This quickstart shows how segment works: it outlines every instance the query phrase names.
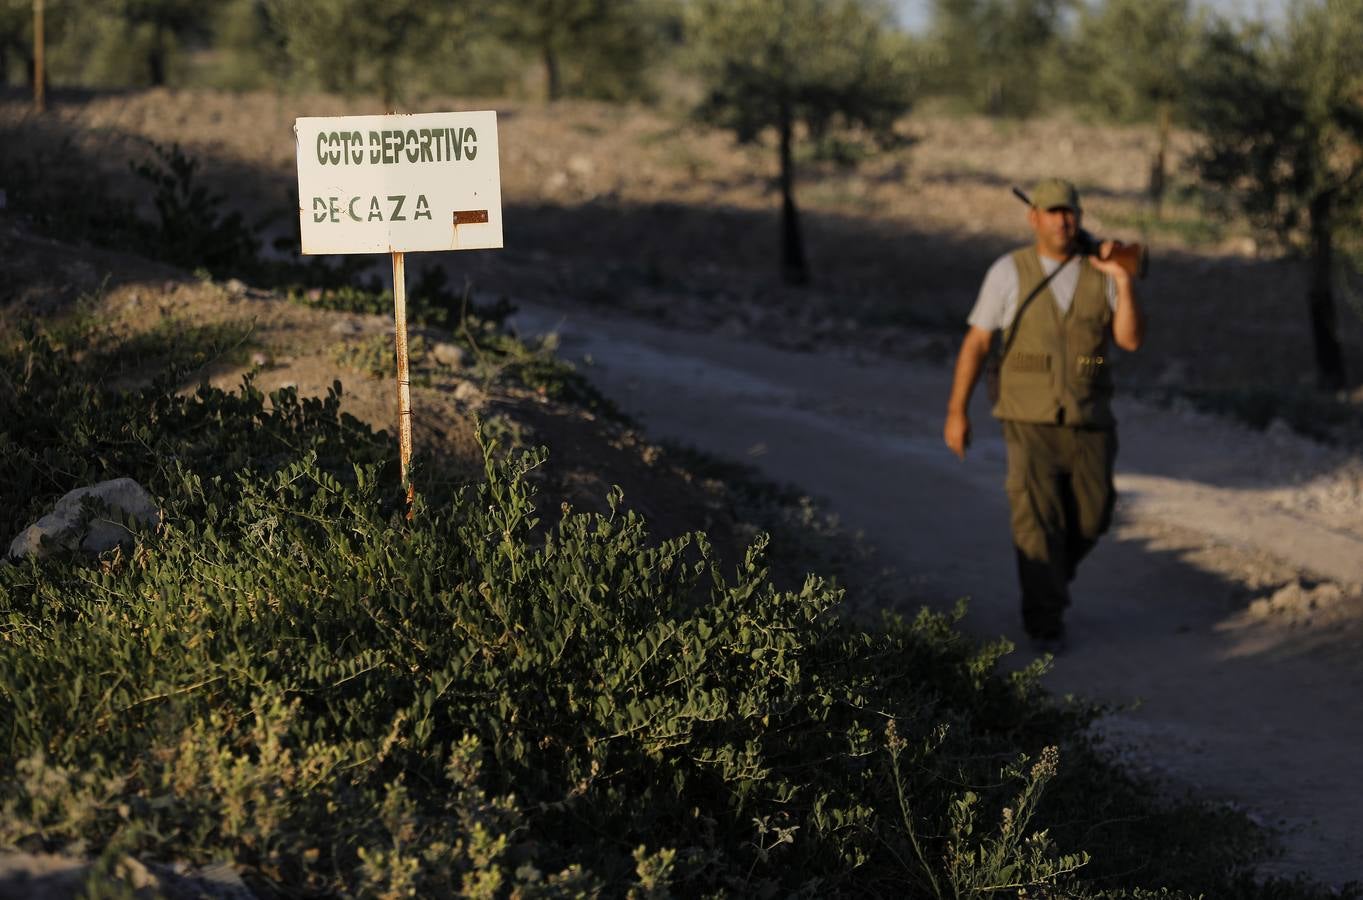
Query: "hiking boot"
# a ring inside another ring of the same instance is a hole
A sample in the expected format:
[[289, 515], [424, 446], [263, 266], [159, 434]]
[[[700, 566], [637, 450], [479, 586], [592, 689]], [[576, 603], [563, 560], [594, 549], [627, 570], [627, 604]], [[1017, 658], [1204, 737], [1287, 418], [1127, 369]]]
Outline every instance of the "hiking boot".
[[1049, 654], [1053, 656], [1062, 655], [1067, 649], [1068, 645], [1065, 630], [1062, 626], [1056, 629], [1039, 634], [1030, 635], [1030, 643], [1033, 651], [1039, 654]]

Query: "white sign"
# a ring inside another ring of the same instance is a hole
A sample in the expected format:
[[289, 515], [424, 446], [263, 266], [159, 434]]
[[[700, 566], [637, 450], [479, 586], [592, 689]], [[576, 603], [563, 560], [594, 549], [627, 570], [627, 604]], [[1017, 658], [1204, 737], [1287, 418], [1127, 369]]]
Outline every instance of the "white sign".
[[303, 117], [296, 120], [299, 209], [303, 254], [381, 253], [496, 248], [503, 246], [496, 112], [490, 111], [341, 117]]

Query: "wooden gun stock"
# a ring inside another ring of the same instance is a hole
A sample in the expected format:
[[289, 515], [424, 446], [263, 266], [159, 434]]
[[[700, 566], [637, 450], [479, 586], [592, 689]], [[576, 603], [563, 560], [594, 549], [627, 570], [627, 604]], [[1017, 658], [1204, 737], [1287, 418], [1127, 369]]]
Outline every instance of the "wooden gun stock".
[[1149, 262], [1147, 249], [1143, 244], [1137, 243], [1126, 244], [1114, 241], [1105, 259], [1112, 260], [1118, 263], [1132, 278], [1144, 278], [1148, 271]]

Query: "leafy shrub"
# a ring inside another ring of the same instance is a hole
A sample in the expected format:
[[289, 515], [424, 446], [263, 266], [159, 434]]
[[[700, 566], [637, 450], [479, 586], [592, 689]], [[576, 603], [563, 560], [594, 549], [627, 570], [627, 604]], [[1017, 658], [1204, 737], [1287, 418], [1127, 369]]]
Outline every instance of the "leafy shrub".
[[[977, 729], [974, 716], [946, 707], [922, 675], [944, 666], [958, 691], [985, 675], [998, 651], [978, 656], [959, 638], [941, 648], [925, 639], [947, 631], [933, 616], [871, 636], [848, 629], [830, 611], [838, 598], [812, 579], [799, 593], [777, 594], [768, 586], [756, 547], [738, 574], [724, 576], [699, 535], [646, 548], [644, 523], [631, 513], [591, 517], [570, 512], [539, 534], [524, 473], [536, 460], [524, 457], [443, 509], [418, 506], [414, 523], [385, 514], [373, 470], [358, 468], [351, 488], [321, 469], [311, 455], [264, 476], [209, 482], [187, 471], [173, 491], [163, 531], [94, 570], [76, 564], [10, 566], [0, 573], [0, 605], [19, 630], [5, 646], [0, 688], [11, 704], [0, 719], [0, 742], [29, 767], [8, 785], [9, 842], [136, 839], [142, 852], [207, 859], [224, 853], [286, 882], [348, 892], [370, 883], [410, 885], [429, 897], [465, 876], [501, 884], [521, 876], [503, 858], [623, 887], [638, 877], [635, 847], [671, 851], [670, 878], [689, 892], [894, 883], [912, 874], [894, 863], [893, 848], [907, 845], [893, 798], [882, 725], [893, 720], [910, 741], [904, 786], [934, 814], [966, 762], [959, 742]], [[952, 827], [954, 867], [987, 881], [990, 851], [977, 843], [974, 809], [962, 808]], [[1029, 725], [1021, 686], [984, 682], [982, 696], [1003, 721]], [[1077, 860], [1052, 860], [1044, 839], [1031, 836], [1038, 855], [1021, 873], [1047, 882]], [[799, 853], [776, 854], [767, 833], [798, 835]], [[935, 712], [961, 725], [960, 738], [940, 727]]]
[[[40, 431], [7, 436], [5, 484], [44, 483], [49, 496], [112, 470], [144, 477], [164, 499], [166, 525], [93, 569], [75, 560], [0, 566], [0, 607], [7, 623], [0, 667], [0, 746], [4, 747], [5, 844], [127, 841], [149, 854], [206, 859], [226, 854], [283, 881], [316, 889], [437, 892], [468, 878], [489, 890], [521, 881], [624, 886], [645, 877], [704, 891], [893, 882], [909, 875], [891, 860], [908, 846], [891, 783], [884, 727], [894, 721], [908, 790], [934, 815], [969, 761], [961, 742], [987, 719], [946, 705], [943, 687], [976, 695], [993, 722], [1036, 731], [1055, 714], [1025, 704], [1035, 685], [987, 677], [1000, 648], [976, 652], [937, 616], [862, 634], [830, 614], [840, 598], [813, 578], [798, 593], [776, 593], [766, 580], [758, 545], [737, 573], [722, 574], [701, 534], [647, 547], [643, 520], [619, 509], [607, 517], [564, 512], [557, 524], [539, 528], [525, 475], [537, 458], [487, 464], [487, 480], [438, 508], [419, 503], [412, 523], [390, 511], [373, 458], [343, 473], [333, 440], [347, 431], [335, 401], [301, 403], [281, 392], [267, 411], [259, 392], [75, 396], [68, 360], [32, 333], [6, 356], [5, 418], [74, 427], [75, 441]], [[980, 868], [963, 818], [955, 829], [960, 866]], [[1071, 864], [1042, 853], [1031, 873], [1044, 880]], [[983, 731], [1005, 747], [996, 723]], [[800, 853], [776, 853], [793, 838]]]
[[[996, 668], [1006, 644], [974, 645], [944, 616], [927, 613], [864, 630], [836, 614], [843, 597], [815, 576], [792, 592], [771, 585], [759, 539], [736, 570], [725, 570], [701, 533], [657, 543], [615, 492], [604, 516], [563, 509], [555, 522], [539, 522], [528, 476], [543, 456], [487, 453], [484, 479], [448, 497], [419, 496], [410, 520], [401, 513], [389, 441], [340, 414], [339, 387], [325, 400], [302, 401], [286, 390], [265, 398], [247, 382], [238, 393], [100, 392], [74, 336], [62, 349], [32, 330], [0, 352], [0, 490], [9, 526], [74, 485], [118, 473], [140, 478], [163, 500], [163, 526], [93, 563], [70, 557], [0, 566], [0, 846], [112, 848], [160, 859], [233, 860], [290, 891], [378, 896], [886, 894], [945, 897], [1098, 895], [1090, 870], [1118, 886], [1159, 882], [1167, 820], [1096, 757], [1081, 731], [1090, 711], [1048, 701], [1038, 686], [1039, 664], [1005, 676]], [[1244, 857], [1213, 857], [1216, 866], [1181, 874], [1217, 888]], [[1178, 807], [1166, 814], [1205, 835], [1214, 820]], [[1139, 860], [1104, 837], [1110, 818], [1120, 822]], [[1078, 842], [1099, 842], [1108, 859], [1088, 861]]]
[[108, 336], [83, 333], [47, 333], [28, 326], [13, 332], [0, 331], [0, 477], [6, 484], [0, 515], [0, 534], [13, 534], [37, 516], [44, 504], [75, 486], [124, 475], [135, 478], [156, 495], [168, 495], [184, 469], [207, 479], [227, 479], [244, 467], [267, 473], [302, 454], [315, 453], [321, 466], [338, 477], [353, 479], [354, 464], [376, 465], [388, 457], [388, 439], [340, 411], [340, 384], [324, 399], [301, 399], [291, 391], [276, 392], [268, 398], [248, 380], [235, 395], [203, 387], [188, 396], [177, 391], [184, 370], [177, 362], [195, 333], [185, 331], [170, 368], [142, 390], [119, 392], [101, 389], [128, 361], [128, 346], [106, 343]]
[[147, 237], [161, 259], [189, 269], [201, 267], [216, 275], [240, 274], [256, 266], [259, 249], [255, 229], [247, 224], [239, 212], [223, 212], [224, 197], [211, 193], [195, 178], [199, 162], [184, 153], [177, 144], [168, 147], [152, 142], [150, 146], [153, 158], [133, 165], [134, 172], [149, 183], [153, 190], [152, 198], [158, 217], [156, 224], [146, 226]]

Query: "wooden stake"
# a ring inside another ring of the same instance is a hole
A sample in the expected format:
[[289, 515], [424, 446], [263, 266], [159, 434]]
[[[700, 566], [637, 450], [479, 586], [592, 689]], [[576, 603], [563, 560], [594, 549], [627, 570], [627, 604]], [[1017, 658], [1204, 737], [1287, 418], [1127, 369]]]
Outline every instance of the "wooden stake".
[[44, 0], [34, 0], [33, 6], [34, 26], [34, 99], [36, 112], [42, 113], [45, 109], [45, 52], [44, 29]]
[[392, 255], [393, 275], [393, 289], [395, 309], [395, 340], [397, 364], [398, 414], [401, 473], [401, 481], [407, 491], [410, 516], [410, 506], [413, 496], [413, 488], [409, 480], [409, 471], [412, 442], [412, 420], [406, 311], [404, 253], [394, 251]]

